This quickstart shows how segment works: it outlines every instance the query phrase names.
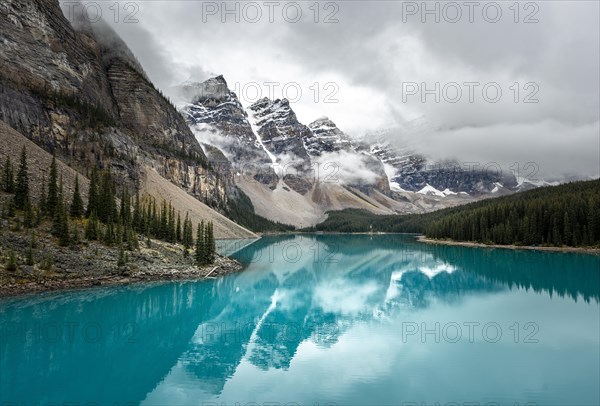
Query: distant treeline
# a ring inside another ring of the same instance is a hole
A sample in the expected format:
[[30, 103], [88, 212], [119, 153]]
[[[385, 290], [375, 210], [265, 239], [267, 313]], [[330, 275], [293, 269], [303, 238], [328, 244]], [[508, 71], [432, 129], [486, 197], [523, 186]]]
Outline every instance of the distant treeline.
[[540, 188], [525, 192], [493, 199], [489, 199], [469, 204], [420, 215], [399, 215], [377, 216], [363, 210], [350, 209], [337, 212], [330, 212], [328, 220], [310, 229], [310, 231], [365, 232], [399, 232], [422, 233], [431, 238], [505, 245], [600, 246], [600, 180], [593, 180]]
[[422, 233], [429, 221], [430, 214], [420, 215], [376, 215], [364, 209], [344, 209], [346, 210], [328, 212], [328, 218], [323, 222], [313, 227], [307, 228], [302, 231], [345, 232], [343, 233], [362, 232], [367, 232], [371, 231], [375, 232], [406, 233]]

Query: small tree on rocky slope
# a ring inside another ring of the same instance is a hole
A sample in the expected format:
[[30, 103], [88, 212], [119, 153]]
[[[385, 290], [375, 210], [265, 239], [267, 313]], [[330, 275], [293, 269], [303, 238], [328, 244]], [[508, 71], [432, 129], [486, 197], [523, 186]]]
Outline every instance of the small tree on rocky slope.
[[72, 218], [81, 218], [84, 213], [84, 206], [83, 201], [81, 197], [79, 185], [79, 178], [76, 174], [74, 187], [74, 191], [70, 207], [70, 214]]

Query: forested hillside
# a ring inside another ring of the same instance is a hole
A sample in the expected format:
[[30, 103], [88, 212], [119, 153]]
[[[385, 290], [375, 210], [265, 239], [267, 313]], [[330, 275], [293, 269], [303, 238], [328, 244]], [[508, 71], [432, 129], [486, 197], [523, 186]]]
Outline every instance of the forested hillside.
[[425, 230], [426, 236], [434, 238], [450, 238], [456, 240], [500, 244], [590, 246], [600, 245], [600, 180], [584, 182], [576, 182], [553, 187], [546, 187], [502, 198], [489, 200], [452, 210], [444, 216], [430, 223]]
[[318, 231], [359, 232], [405, 232], [422, 233], [431, 238], [497, 244], [571, 246], [600, 246], [600, 180], [594, 180], [541, 188], [508, 196], [478, 202], [420, 215], [390, 216], [376, 216], [364, 211], [356, 210], [347, 210], [330, 213], [327, 220], [310, 230]]
[[316, 231], [349, 233], [358, 232], [367, 232], [371, 231], [376, 232], [401, 233], [422, 233], [430, 217], [436, 213], [440, 213], [441, 211], [420, 215], [377, 215], [362, 209], [344, 209], [346, 210], [328, 212], [328, 218], [323, 222], [313, 227], [304, 229], [303, 231], [312, 232]]

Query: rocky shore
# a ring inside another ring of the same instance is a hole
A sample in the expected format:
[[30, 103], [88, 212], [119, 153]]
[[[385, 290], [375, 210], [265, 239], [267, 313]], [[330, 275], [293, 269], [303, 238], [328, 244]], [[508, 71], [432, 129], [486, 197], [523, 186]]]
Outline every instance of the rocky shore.
[[209, 278], [215, 278], [229, 273], [238, 272], [241, 268], [240, 264], [224, 257], [219, 257], [211, 267], [198, 268], [194, 266], [180, 267], [167, 267], [163, 269], [151, 271], [139, 271], [131, 272], [127, 268], [117, 273], [107, 274], [85, 275], [59, 274], [34, 278], [8, 278], [8, 281], [0, 283], [0, 298], [49, 291], [57, 291], [104, 286], [110, 286], [157, 281], [190, 280], [199, 280]]
[[519, 250], [534, 250], [541, 251], [564, 252], [584, 253], [595, 254], [600, 254], [600, 249], [596, 248], [580, 247], [564, 247], [542, 246], [528, 246], [508, 245], [486, 244], [480, 243], [459, 241], [430, 239], [420, 235], [417, 240], [420, 242], [430, 244], [436, 244], [460, 246], [468, 247], [491, 248], [495, 248]]
[[58, 247], [50, 236], [40, 233], [33, 238], [32, 261], [27, 261], [27, 253], [32, 241], [32, 235], [22, 232], [3, 231], [0, 235], [0, 250], [4, 257], [10, 252], [15, 252], [17, 266], [15, 270], [8, 269], [6, 260], [0, 263], [0, 298], [38, 292], [64, 290], [155, 281], [184, 280], [197, 280], [216, 277], [240, 271], [242, 267], [240, 262], [218, 255], [214, 264], [204, 267], [198, 267], [193, 264], [192, 252], [187, 258], [183, 255], [181, 246], [153, 240], [149, 243], [141, 241], [139, 249], [127, 252], [127, 263], [123, 266], [117, 266], [118, 251], [117, 247], [108, 247], [95, 242], [84, 242], [72, 247]]

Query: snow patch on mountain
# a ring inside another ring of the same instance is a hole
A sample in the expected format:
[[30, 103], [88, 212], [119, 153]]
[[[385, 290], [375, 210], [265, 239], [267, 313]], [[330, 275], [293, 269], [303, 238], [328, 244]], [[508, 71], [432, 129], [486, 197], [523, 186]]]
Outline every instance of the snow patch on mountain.
[[396, 168], [389, 164], [385, 163], [383, 163], [384, 170], [388, 179], [389, 185], [391, 191], [400, 192], [407, 192], [400, 185], [399, 183], [394, 180], [396, 177], [398, 172]]
[[256, 138], [257, 142], [257, 143], [264, 151], [267, 154], [271, 161], [272, 167], [276, 165], [278, 160], [276, 156], [272, 152], [267, 149], [259, 135], [259, 128], [257, 124], [257, 120], [254, 114], [250, 114], [250, 118], [249, 122], [251, 126], [253, 132]]
[[500, 191], [500, 190], [504, 188], [504, 187], [501, 183], [497, 182], [494, 182], [494, 187], [491, 191], [491, 193], [496, 193]]
[[521, 187], [527, 184], [532, 185], [536, 187], [549, 186], [555, 186], [560, 184], [561, 183], [557, 181], [549, 182], [542, 179], [531, 179], [524, 177], [517, 176], [517, 186]]
[[442, 191], [439, 190], [428, 184], [427, 185], [415, 193], [417, 193], [427, 195], [432, 195], [441, 197], [445, 197], [450, 196], [462, 194], [468, 195], [467, 193], [463, 192], [458, 193], [453, 191], [448, 188], [447, 188]]

